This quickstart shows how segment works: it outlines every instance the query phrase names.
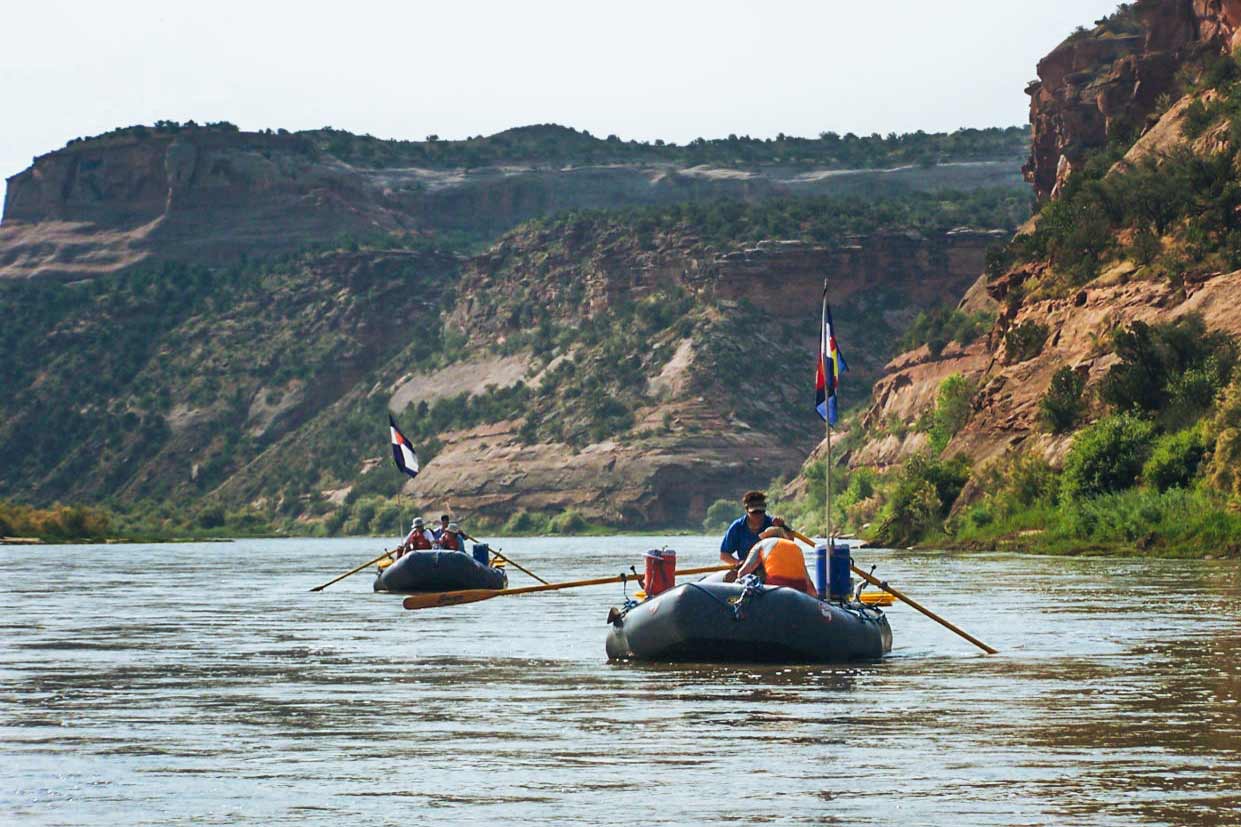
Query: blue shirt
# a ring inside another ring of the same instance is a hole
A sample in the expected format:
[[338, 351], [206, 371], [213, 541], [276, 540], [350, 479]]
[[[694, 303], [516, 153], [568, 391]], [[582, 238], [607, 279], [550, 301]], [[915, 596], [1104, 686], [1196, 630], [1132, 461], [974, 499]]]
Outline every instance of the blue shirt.
[[[720, 549], [721, 553], [733, 554], [742, 563], [752, 546], [760, 540], [758, 534], [750, 530], [746, 515], [744, 515], [731, 524], [724, 536]], [[773, 525], [773, 518], [768, 514], [764, 514], [760, 532]]]

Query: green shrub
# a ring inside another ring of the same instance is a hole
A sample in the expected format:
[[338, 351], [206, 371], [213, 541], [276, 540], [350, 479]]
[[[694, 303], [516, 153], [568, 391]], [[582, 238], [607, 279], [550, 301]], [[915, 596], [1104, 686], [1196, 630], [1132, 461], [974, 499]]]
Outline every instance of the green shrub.
[[51, 541], [61, 541], [101, 539], [107, 536], [113, 525], [114, 517], [110, 512], [97, 508], [57, 504], [45, 509], [0, 501], [0, 536], [12, 536], [33, 537]]
[[530, 512], [522, 509], [511, 515], [502, 528], [503, 534], [514, 535], [549, 534], [549, 521], [546, 515], [536, 512]]
[[974, 382], [957, 373], [944, 379], [940, 385], [929, 431], [932, 450], [937, 454], [941, 453], [950, 441], [968, 421], [972, 414], [972, 400], [976, 390]]
[[225, 521], [225, 512], [222, 506], [214, 505], [205, 508], [200, 511], [197, 516], [198, 525], [202, 528], [208, 530], [218, 528], [223, 526]]
[[985, 500], [988, 506], [1006, 517], [1038, 504], [1049, 504], [1053, 502], [1060, 483], [1057, 474], [1044, 457], [1032, 452], [1025, 452], [1005, 457], [988, 465], [977, 476], [975, 481], [979, 489], [985, 493]]
[[1164, 435], [1156, 441], [1142, 470], [1143, 483], [1162, 491], [1175, 487], [1186, 487], [1197, 474], [1206, 453], [1207, 448], [1201, 428], [1195, 427], [1175, 433]]
[[941, 509], [941, 503], [935, 493], [934, 486], [924, 480], [912, 479], [900, 482], [881, 514], [880, 521], [875, 533], [875, 541], [883, 546], [899, 547], [911, 544], [928, 532], [934, 529]]
[[938, 531], [969, 476], [968, 462], [962, 456], [948, 462], [923, 453], [909, 458], [896, 475], [879, 518], [879, 524], [875, 531], [875, 540], [883, 545], [905, 546], [932, 532]]
[[1063, 475], [1062, 496], [1068, 502], [1122, 490], [1134, 485], [1150, 453], [1155, 430], [1153, 424], [1134, 415], [1125, 413], [1103, 419], [1077, 434], [1066, 458]]
[[1070, 368], [1066, 366], [1060, 368], [1053, 376], [1046, 393], [1040, 401], [1040, 421], [1050, 433], [1060, 434], [1069, 432], [1076, 426], [1084, 412], [1085, 405], [1082, 398], [1086, 379]]
[[1211, 485], [1229, 497], [1234, 504], [1241, 504], [1241, 377], [1231, 383], [1222, 395], [1215, 414], [1207, 426], [1208, 436], [1214, 443], [1207, 470], [1207, 477]]
[[1195, 100], [1185, 109], [1182, 131], [1185, 137], [1191, 140], [1198, 138], [1216, 121], [1221, 113], [1220, 107], [1206, 105], [1202, 100]]
[[1202, 415], [1225, 383], [1237, 359], [1236, 346], [1227, 335], [1219, 332], [1209, 333], [1201, 316], [1189, 315], [1173, 322], [1155, 325], [1137, 321], [1113, 333], [1113, 347], [1120, 361], [1111, 368], [1100, 384], [1101, 398], [1121, 411], [1134, 410], [1156, 413], [1167, 409], [1173, 425], [1183, 425]]
[[1009, 329], [1004, 338], [1005, 360], [1006, 364], [1015, 364], [1026, 361], [1038, 355], [1042, 350], [1048, 336], [1048, 328], [1044, 325], [1030, 319]]
[[938, 358], [948, 343], [954, 340], [963, 346], [973, 342], [989, 328], [994, 320], [992, 315], [984, 312], [968, 313], [954, 307], [942, 307], [920, 312], [899, 342], [896, 349], [904, 351], [915, 349], [923, 344], [927, 344], [933, 357]]
[[738, 505], [731, 499], [718, 499], [708, 507], [703, 524], [704, 532], [713, 533], [724, 531], [738, 515]]
[[549, 533], [559, 535], [571, 535], [583, 533], [589, 528], [589, 524], [580, 512], [573, 509], [569, 509], [552, 518], [549, 523]]
[[400, 534], [407, 530], [407, 523], [402, 517], [401, 509], [395, 501], [389, 501], [377, 506], [368, 528], [368, 534], [380, 536], [393, 532]]

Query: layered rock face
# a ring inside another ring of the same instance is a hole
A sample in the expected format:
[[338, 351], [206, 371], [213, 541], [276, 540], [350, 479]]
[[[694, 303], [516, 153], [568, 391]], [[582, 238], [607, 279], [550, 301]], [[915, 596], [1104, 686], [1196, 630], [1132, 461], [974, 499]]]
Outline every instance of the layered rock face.
[[408, 225], [408, 220], [382, 192], [367, 186], [349, 167], [316, 151], [310, 143], [295, 136], [227, 132], [203, 128], [135, 136], [120, 136], [75, 144], [37, 159], [32, 167], [9, 179], [0, 238], [0, 276], [15, 278], [46, 277], [73, 280], [120, 270], [154, 257], [213, 265], [297, 248], [344, 233], [394, 232]]
[[9, 178], [0, 235], [0, 278], [52, 278], [70, 281], [118, 271], [157, 259], [214, 265], [299, 249], [346, 235], [367, 238], [395, 233], [424, 237], [449, 232], [486, 240], [526, 220], [563, 210], [664, 204], [729, 198], [753, 201], [774, 197], [864, 191], [893, 187], [929, 190], [1008, 186], [1020, 183], [1014, 158], [885, 170], [823, 170], [794, 165], [760, 167], [744, 170], [656, 163], [544, 166], [518, 163], [478, 168], [373, 168], [348, 164], [297, 134], [246, 133], [211, 127], [182, 127], [175, 131], [145, 130], [80, 141], [36, 159], [32, 167]]
[[[443, 435], [444, 448], [409, 488], [411, 495], [501, 519], [520, 508], [553, 513], [572, 507], [592, 519], [629, 525], [698, 524], [711, 502], [794, 473], [821, 435], [812, 407], [813, 364], [824, 273], [830, 274], [842, 346], [848, 346], [850, 369], [843, 392], [863, 400], [892, 348], [893, 336], [920, 310], [957, 297], [973, 279], [997, 233], [961, 231], [932, 239], [903, 233], [859, 237], [835, 248], [794, 242], [771, 242], [720, 256], [687, 239], [646, 251], [622, 241], [559, 250], [536, 236], [504, 243], [467, 265], [452, 323], [475, 337], [492, 341], [516, 334], [522, 326], [507, 304], [486, 297], [535, 295], [554, 317], [567, 324], [669, 288], [679, 288], [728, 308], [746, 303], [760, 309], [771, 340], [739, 344], [768, 351], [781, 346], [794, 357], [753, 375], [739, 385], [714, 378], [709, 339], [686, 338], [666, 343], [676, 352], [650, 380], [631, 435], [576, 449], [563, 443], [522, 444], [519, 419]], [[480, 384], [503, 385], [522, 380], [536, 388], [538, 373], [488, 374], [482, 362], [473, 368]]]
[[1229, 52], [1241, 45], [1237, 30], [1241, 22], [1240, 0], [1137, 0], [1130, 13], [1122, 12], [1091, 31], [1072, 36], [1038, 63], [1038, 79], [1026, 89], [1031, 98], [1032, 155], [1023, 171], [1041, 201], [1051, 198], [1089, 151], [1105, 145], [1113, 138], [1127, 138], [1148, 125], [1148, 118], [1158, 109], [1162, 97], [1177, 88], [1177, 72], [1186, 61], [1209, 52]]
[[1141, 281], [1090, 286], [1069, 298], [1027, 302], [1007, 320], [1007, 329], [1026, 324], [1038, 324], [1047, 330], [1046, 344], [1030, 359], [1006, 360], [1001, 328], [966, 348], [950, 347], [938, 358], [932, 358], [925, 348], [897, 357], [875, 386], [873, 403], [862, 423], [874, 436], [850, 458], [853, 466], [892, 467], [927, 446], [927, 436], [910, 428], [898, 434], [882, 432], [883, 423], [898, 422], [911, 427], [923, 412], [933, 408], [940, 382], [957, 372], [978, 386], [971, 419], [945, 450], [950, 454], [961, 454], [983, 464], [1013, 449], [1031, 450], [1058, 465], [1072, 441], [1072, 433], [1057, 436], [1044, 432], [1039, 423], [1039, 405], [1055, 372], [1066, 365], [1084, 379], [1087, 389], [1099, 383], [1118, 360], [1107, 348], [1110, 332], [1138, 320], [1154, 326], [1196, 313], [1209, 328], [1241, 338], [1241, 315], [1236, 311], [1235, 298], [1241, 288], [1241, 272], [1216, 275], [1178, 288], [1165, 282]]
[[[1087, 399], [1118, 358], [1110, 350], [1111, 334], [1135, 321], [1164, 324], [1190, 314], [1200, 315], [1208, 329], [1241, 337], [1241, 318], [1234, 301], [1241, 284], [1241, 272], [1215, 272], [1187, 275], [1183, 284], [1143, 276], [1137, 263], [1122, 260], [1070, 295], [1023, 297], [1028, 288], [1054, 269], [1052, 262], [1035, 260], [977, 280], [961, 301], [962, 308], [998, 310], [998, 319], [989, 336], [963, 348], [954, 344], [934, 358], [926, 347], [896, 357], [875, 385], [872, 405], [861, 422], [868, 439], [848, 458], [853, 466], [892, 467], [927, 447], [927, 436], [914, 427], [921, 415], [934, 409], [940, 382], [956, 372], [971, 380], [978, 389], [971, 418], [946, 448], [946, 455], [964, 455], [979, 465], [1015, 449], [1030, 450], [1058, 465], [1073, 437], [1045, 433], [1039, 422], [1039, 405], [1055, 372], [1066, 365], [1084, 379]], [[1186, 116], [1191, 102], [1214, 100], [1215, 91], [1194, 93], [1176, 101], [1163, 101], [1154, 116], [1156, 97], [1177, 87], [1174, 78], [1187, 65], [1200, 65], [1203, 57], [1241, 45], [1241, 2], [1215, 0], [1143, 0], [1135, 4], [1128, 25], [1142, 29], [1138, 35], [1115, 31], [1125, 22], [1113, 20], [1063, 43], [1038, 65], [1041, 82], [1032, 87], [1033, 155], [1026, 170], [1041, 199], [1054, 199], [1068, 174], [1090, 149], [1100, 147], [1117, 128], [1143, 127], [1143, 133], [1109, 175], [1123, 175], [1144, 160], [1158, 160], [1181, 148], [1206, 157], [1220, 151], [1222, 125], [1187, 140]], [[1045, 333], [1043, 344], [1031, 353], [1010, 353], [1005, 338], [1019, 328]]]

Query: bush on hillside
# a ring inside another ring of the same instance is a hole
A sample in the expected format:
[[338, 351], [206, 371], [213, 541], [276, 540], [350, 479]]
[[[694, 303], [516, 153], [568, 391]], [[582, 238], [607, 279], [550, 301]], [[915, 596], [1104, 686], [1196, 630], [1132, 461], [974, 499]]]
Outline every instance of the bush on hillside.
[[954, 307], [942, 307], [920, 312], [899, 342], [897, 349], [902, 351], [915, 349], [923, 344], [927, 345], [933, 357], [938, 358], [949, 342], [955, 341], [964, 346], [973, 342], [987, 330], [993, 322], [993, 317], [986, 313], [967, 313]]
[[582, 533], [589, 528], [589, 524], [582, 514], [574, 509], [568, 509], [552, 518], [548, 525], [549, 533], [557, 535], [573, 535]]
[[1228, 496], [1234, 505], [1241, 505], [1241, 377], [1232, 382], [1222, 395], [1216, 413], [1207, 426], [1208, 436], [1215, 442], [1206, 473], [1211, 485]]
[[1153, 424], [1133, 414], [1125, 413], [1103, 419], [1077, 434], [1066, 458], [1063, 474], [1062, 495], [1066, 502], [1119, 491], [1134, 485], [1151, 451], [1155, 428]]
[[1144, 483], [1161, 491], [1176, 487], [1187, 487], [1197, 474], [1208, 449], [1201, 428], [1195, 427], [1175, 433], [1164, 435], [1155, 442], [1150, 455], [1143, 467], [1141, 476]]
[[927, 454], [919, 454], [910, 458], [895, 475], [875, 532], [875, 541], [886, 546], [903, 546], [911, 544], [928, 533], [938, 531], [969, 476], [968, 462], [961, 457], [946, 461]]
[[936, 454], [941, 453], [951, 440], [968, 421], [972, 414], [972, 400], [976, 390], [976, 384], [957, 372], [944, 379], [939, 386], [935, 408], [931, 418], [931, 425], [929, 430], [931, 447]]
[[978, 484], [987, 494], [987, 499], [1003, 513], [1010, 514], [1040, 503], [1049, 504], [1054, 501], [1059, 484], [1058, 475], [1043, 456], [1032, 452], [1024, 452], [992, 464], [979, 477]]
[[1138, 320], [1113, 333], [1113, 347], [1121, 361], [1111, 368], [1100, 384], [1100, 396], [1120, 411], [1134, 410], [1149, 413], [1157, 413], [1166, 410], [1179, 420], [1168, 424], [1186, 424], [1204, 413], [1226, 381], [1237, 359], [1236, 345], [1227, 335], [1219, 332], [1209, 333], [1201, 316], [1189, 315], [1172, 322], [1152, 326]]
[[503, 534], [514, 535], [548, 534], [549, 521], [546, 515], [536, 512], [530, 512], [522, 509], [511, 515], [502, 528]]
[[[1227, 150], [1199, 155], [1186, 146], [1133, 164], [1124, 164], [1120, 173], [1108, 174], [1133, 141], [1120, 138], [1094, 153], [1070, 179], [1058, 198], [1044, 205], [1034, 231], [1013, 240], [1013, 258], [1019, 262], [1047, 261], [1051, 264], [1038, 279], [1038, 289], [1057, 296], [1097, 276], [1101, 266], [1119, 258], [1150, 259], [1150, 237], [1172, 236], [1172, 244], [1185, 240], [1190, 230], [1197, 235], [1191, 266], [1202, 271], [1230, 265], [1232, 240], [1240, 224], [1236, 208], [1241, 207], [1241, 188], [1232, 169], [1241, 142], [1231, 142]], [[1223, 107], [1234, 131], [1241, 122], [1241, 91], [1236, 84], [1229, 87], [1228, 101]], [[1134, 250], [1123, 244], [1124, 230], [1131, 230], [1130, 239], [1147, 249]], [[1214, 117], [1208, 106], [1201, 111], [1198, 127], [1210, 122]]]
[[1066, 366], [1059, 369], [1053, 376], [1046, 393], [1040, 401], [1040, 421], [1049, 433], [1062, 434], [1071, 431], [1081, 419], [1085, 409], [1083, 394], [1086, 382], [1085, 378]]
[[1026, 361], [1038, 355], [1042, 350], [1048, 336], [1048, 328], [1044, 325], [1030, 319], [1009, 329], [1005, 336], [1004, 342], [1005, 360], [1006, 364], [1015, 364]]

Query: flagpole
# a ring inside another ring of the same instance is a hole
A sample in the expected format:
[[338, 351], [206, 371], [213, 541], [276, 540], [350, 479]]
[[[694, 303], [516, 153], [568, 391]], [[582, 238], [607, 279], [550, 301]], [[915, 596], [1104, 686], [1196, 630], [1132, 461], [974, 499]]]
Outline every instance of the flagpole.
[[831, 514], [831, 399], [827, 392], [829, 387], [828, 374], [829, 367], [827, 363], [830, 343], [827, 339], [827, 318], [828, 278], [825, 274], [821, 317], [820, 337], [822, 342], [820, 358], [823, 362], [822, 368], [824, 372], [825, 386], [825, 412], [826, 446], [825, 469], [825, 513], [827, 544], [829, 558], [833, 549]]

